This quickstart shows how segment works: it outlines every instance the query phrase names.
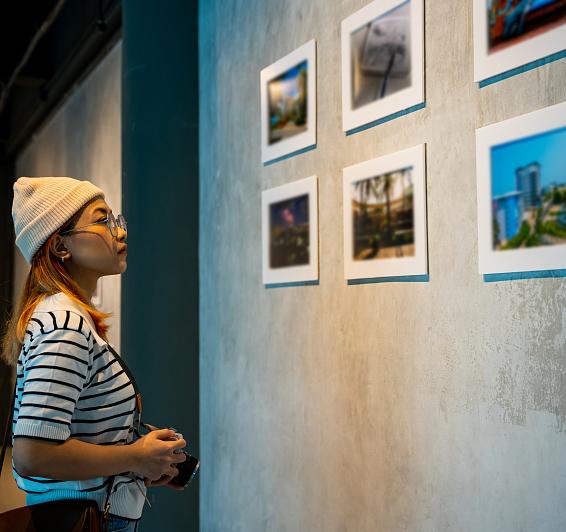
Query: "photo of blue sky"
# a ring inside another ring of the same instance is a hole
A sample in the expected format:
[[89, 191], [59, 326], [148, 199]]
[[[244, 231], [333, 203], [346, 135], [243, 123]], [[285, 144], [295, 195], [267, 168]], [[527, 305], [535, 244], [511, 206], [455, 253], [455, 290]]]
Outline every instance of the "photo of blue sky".
[[551, 183], [562, 184], [566, 183], [566, 127], [493, 147], [491, 153], [492, 198], [516, 190], [516, 169], [537, 161], [541, 166], [541, 187], [543, 188]]

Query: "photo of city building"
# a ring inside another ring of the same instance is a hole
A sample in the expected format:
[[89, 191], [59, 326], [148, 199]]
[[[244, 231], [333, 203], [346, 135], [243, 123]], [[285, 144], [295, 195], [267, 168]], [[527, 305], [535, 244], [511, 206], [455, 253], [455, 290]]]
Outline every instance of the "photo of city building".
[[393, 10], [370, 21], [360, 28], [356, 29], [350, 36], [351, 44], [351, 58], [352, 108], [356, 109], [406, 88], [411, 85], [411, 71], [410, 14], [411, 2], [406, 2]]
[[353, 258], [358, 261], [365, 260], [407, 257], [415, 255], [414, 233], [412, 166], [351, 183], [353, 227]]
[[310, 261], [309, 222], [309, 195], [305, 194], [269, 205], [270, 224], [269, 233], [269, 255], [271, 268], [285, 268], [293, 266], [308, 265]]
[[269, 133], [268, 142], [272, 144], [307, 131], [307, 60], [302, 62], [268, 82], [268, 92], [269, 120], [268, 129]]
[[566, 127], [491, 148], [492, 178], [493, 240], [493, 249], [502, 250], [566, 244], [566, 150]]
[[489, 53], [498, 52], [510, 46], [539, 35], [566, 23], [566, 0], [486, 0], [488, 31], [488, 47]]

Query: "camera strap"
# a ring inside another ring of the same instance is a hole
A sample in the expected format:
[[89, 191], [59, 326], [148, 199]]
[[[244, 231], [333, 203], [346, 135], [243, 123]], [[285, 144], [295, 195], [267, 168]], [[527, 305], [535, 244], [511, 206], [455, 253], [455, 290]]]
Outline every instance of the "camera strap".
[[142, 398], [141, 393], [138, 387], [135, 379], [131, 371], [123, 360], [121, 356], [114, 350], [110, 344], [106, 344], [108, 348], [123, 370], [129, 379], [134, 389], [135, 395], [136, 405], [136, 409], [138, 412], [138, 432], [139, 430], [139, 423], [141, 422], [142, 406]]

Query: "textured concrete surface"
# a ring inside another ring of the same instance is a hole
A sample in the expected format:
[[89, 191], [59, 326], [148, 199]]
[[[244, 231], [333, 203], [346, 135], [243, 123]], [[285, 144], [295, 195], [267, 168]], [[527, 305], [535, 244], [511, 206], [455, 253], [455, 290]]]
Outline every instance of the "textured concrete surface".
[[[91, 181], [106, 192], [106, 200], [116, 215], [121, 212], [122, 199], [121, 174], [121, 43], [119, 42], [70, 94], [66, 100], [35, 135], [16, 162], [16, 176], [68, 176]], [[102, 292], [102, 310], [115, 313], [108, 321], [111, 326], [109, 334], [111, 343], [120, 348], [120, 305], [121, 275], [103, 277], [99, 282], [99, 288]], [[18, 293], [29, 268], [19, 251], [15, 247], [15, 293]]]
[[[473, 83], [472, 0], [426, 1], [426, 108], [347, 138], [341, 131], [340, 21], [367, 3], [361, 0], [328, 1], [203, 0], [200, 4], [201, 83], [201, 490], [202, 531], [277, 531], [565, 531], [566, 527], [566, 279], [534, 279], [486, 283], [478, 273], [474, 129], [566, 100], [566, 60], [558, 61], [479, 90]], [[427, 142], [428, 186], [429, 282], [347, 285], [343, 279], [342, 220], [342, 167]], [[267, 289], [261, 283], [261, 190], [315, 174], [319, 175], [320, 213], [320, 285]], [[318, 43], [318, 140], [317, 149], [266, 167], [260, 161], [259, 71], [313, 37]]]

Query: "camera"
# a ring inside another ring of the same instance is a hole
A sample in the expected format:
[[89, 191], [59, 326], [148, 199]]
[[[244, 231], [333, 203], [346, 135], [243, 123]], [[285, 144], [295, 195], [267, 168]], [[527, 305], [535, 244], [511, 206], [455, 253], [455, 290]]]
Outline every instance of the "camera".
[[[195, 476], [199, 468], [200, 464], [199, 460], [188, 452], [180, 449], [178, 449], [173, 452], [177, 454], [182, 453], [186, 455], [185, 461], [175, 464], [179, 472], [176, 476], [171, 479], [170, 484], [185, 488]], [[174, 440], [183, 439], [182, 434], [173, 429], [175, 432]]]

